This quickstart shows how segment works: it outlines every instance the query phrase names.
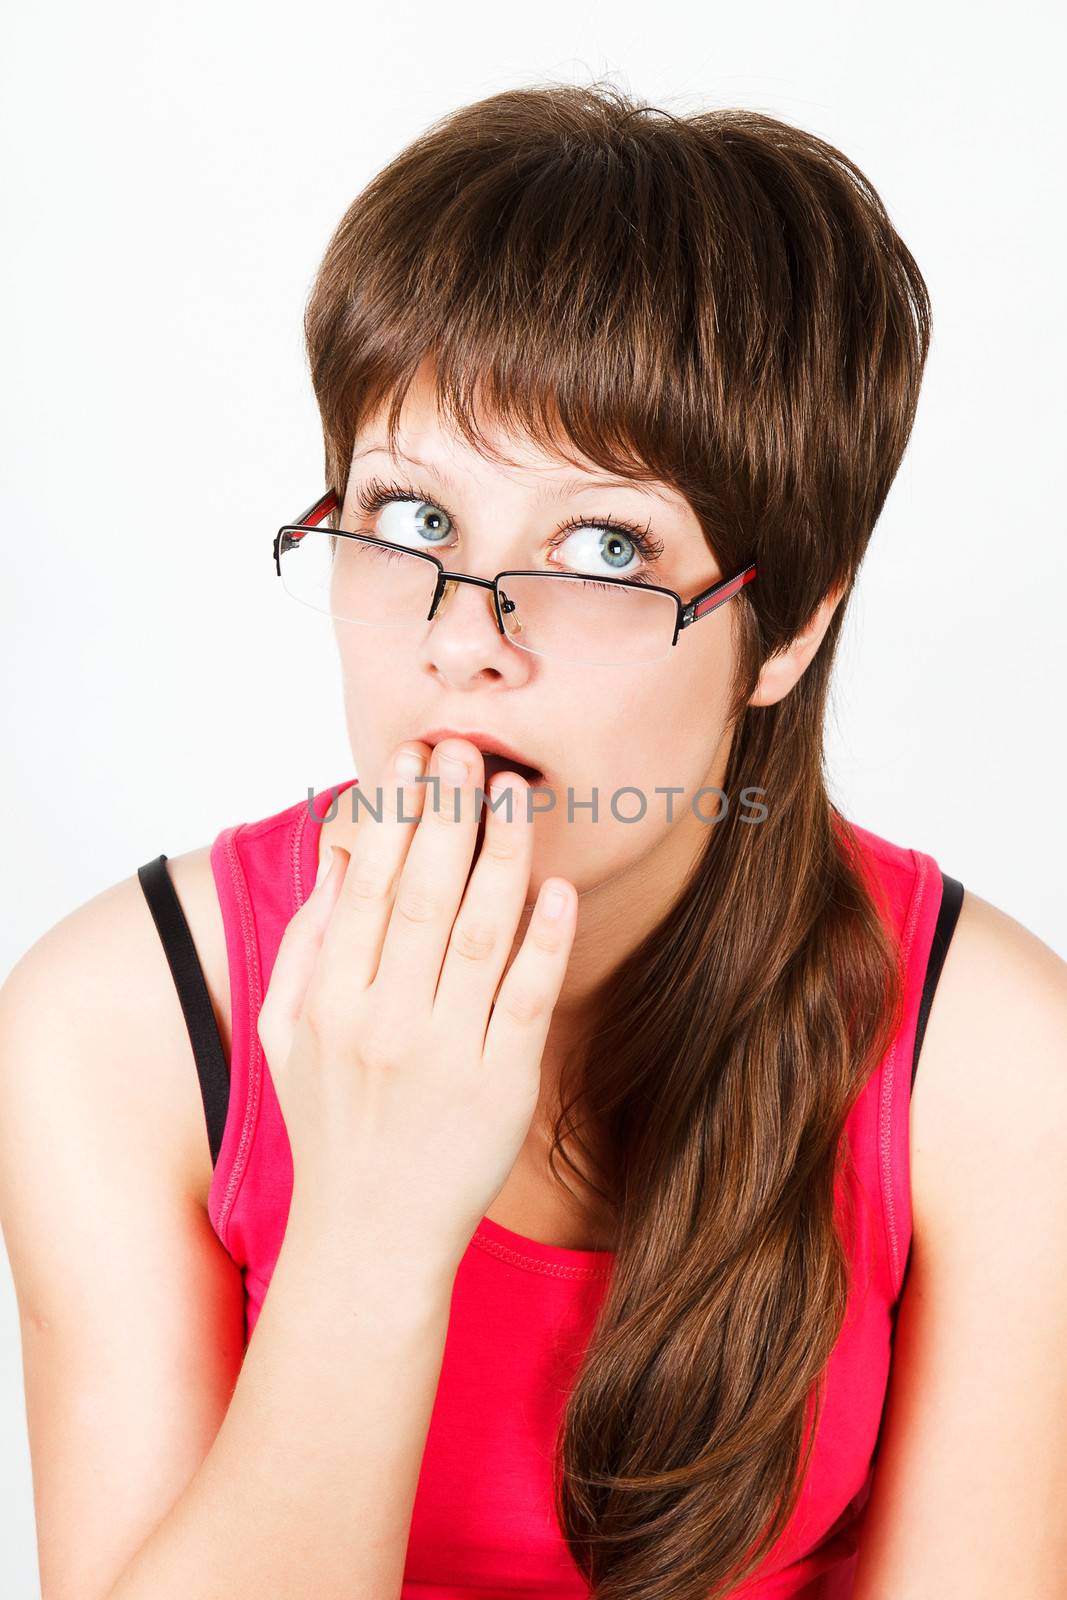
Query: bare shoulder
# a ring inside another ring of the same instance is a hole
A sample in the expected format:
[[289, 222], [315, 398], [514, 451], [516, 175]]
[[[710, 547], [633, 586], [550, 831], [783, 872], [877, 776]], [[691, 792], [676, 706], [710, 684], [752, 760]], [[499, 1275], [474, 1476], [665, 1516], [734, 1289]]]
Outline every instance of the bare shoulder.
[[912, 1258], [896, 1319], [889, 1389], [856, 1572], [854, 1600], [995, 1600], [1010, 1592], [1044, 1600], [1060, 1595], [1067, 1554], [1067, 1464], [1063, 1419], [1067, 1412], [1067, 1127], [1067, 962], [1009, 914], [967, 891], [930, 1010], [911, 1107]]
[[911, 1107], [911, 1182], [915, 1232], [929, 1233], [957, 1200], [963, 1185], [980, 1183], [991, 1203], [1011, 1203], [1007, 1185], [1034, 1181], [1034, 1163], [1054, 1161], [1053, 1179], [1062, 1168], [1064, 1147], [1054, 1149], [1045, 1130], [1067, 1130], [1067, 963], [1014, 917], [967, 890], [931, 1005]]
[[[72, 910], [34, 943], [18, 961], [0, 991], [0, 1004], [12, 1027], [29, 1033], [45, 1015], [50, 1029], [69, 1036], [80, 1076], [76, 1084], [64, 1077], [66, 1055], [54, 1055], [48, 1077], [26, 1092], [48, 1098], [51, 1113], [92, 1097], [113, 1117], [116, 1136], [160, 1145], [159, 1154], [205, 1208], [212, 1172], [203, 1105], [189, 1037], [169, 966], [140, 882], [134, 872]], [[200, 958], [227, 1059], [231, 1048], [229, 976], [222, 918], [210, 863], [210, 846], [170, 858], [166, 865]], [[17, 1055], [5, 1067], [10, 1074], [20, 1072]]]
[[[0, 1219], [17, 1297], [42, 1594], [103, 1595], [203, 1462], [225, 1414], [243, 1355], [244, 1316], [241, 1272], [214, 1234], [204, 1207], [212, 1170], [204, 1114], [189, 1040], [166, 958], [135, 873], [73, 910], [24, 953], [0, 989]], [[228, 1017], [228, 997], [219, 981], [226, 964], [208, 893], [209, 853], [197, 850], [168, 864], [202, 959], [220, 1024]]]

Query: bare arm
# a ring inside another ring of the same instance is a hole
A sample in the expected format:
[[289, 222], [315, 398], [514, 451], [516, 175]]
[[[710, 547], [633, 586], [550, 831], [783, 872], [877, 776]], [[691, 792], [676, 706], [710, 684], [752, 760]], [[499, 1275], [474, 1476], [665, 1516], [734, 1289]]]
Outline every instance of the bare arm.
[[171, 978], [139, 884], [129, 878], [73, 912], [26, 953], [0, 990], [0, 1213], [18, 1300], [43, 1600], [161, 1600], [222, 1595], [388, 1597], [399, 1594], [411, 1506], [440, 1363], [447, 1315], [446, 1284], [420, 1296], [372, 1269], [330, 1260], [329, 1227], [298, 1228], [295, 1211], [244, 1365], [241, 1273], [216, 1239], [199, 1197], [209, 1156], [195, 1069]]
[[[478, 1220], [513, 1168], [537, 1105], [545, 1040], [573, 943], [577, 893], [565, 879], [547, 879], [528, 907], [532, 844], [523, 778], [507, 772], [497, 781], [520, 798], [487, 821], [484, 850], [471, 870], [477, 832], [475, 790], [485, 777], [479, 750], [454, 738], [468, 777], [424, 812], [425, 787], [407, 776], [420, 808], [400, 809], [402, 772], [393, 753], [394, 797], [380, 826], [360, 832], [351, 860], [345, 850], [285, 928], [257, 1023], [294, 1154], [294, 1180], [287, 1228], [266, 1301], [232, 1393], [192, 1471], [180, 1421], [185, 1381], [210, 1416], [226, 1360], [210, 1362], [215, 1345], [233, 1346], [232, 1316], [208, 1324], [209, 1369], [174, 1371], [174, 1353], [194, 1348], [180, 1331], [208, 1302], [180, 1297], [181, 1276], [158, 1247], [186, 1237], [172, 1213], [189, 1209], [189, 1178], [171, 1152], [175, 1136], [136, 1073], [114, 1068], [117, 979], [145, 977], [148, 908], [128, 903], [137, 881], [119, 886], [110, 920], [91, 905], [54, 949], [35, 949], [0, 998], [2, 1158], [11, 1158], [2, 1211], [26, 1305], [53, 1308], [67, 1350], [77, 1350], [80, 1330], [66, 1306], [66, 1274], [77, 1275], [95, 1315], [91, 1356], [103, 1368], [92, 1389], [96, 1435], [106, 1437], [108, 1405], [123, 1408], [123, 1371], [109, 1344], [129, 1337], [121, 1311], [142, 1299], [135, 1215], [146, 1196], [155, 1226], [139, 1242], [163, 1281], [168, 1315], [134, 1324], [147, 1338], [147, 1392], [163, 1399], [165, 1515], [147, 1520], [144, 1506], [97, 1546], [90, 1587], [77, 1557], [43, 1600], [205, 1600], [236, 1591], [275, 1600], [314, 1593], [318, 1600], [394, 1600], [401, 1592], [412, 1508], [444, 1350], [454, 1277]], [[137, 1285], [111, 1304], [86, 1271], [81, 1254], [92, 1244], [108, 1248]], [[162, 987], [163, 957], [154, 948], [142, 1031], [177, 1003]], [[42, 1125], [50, 1125], [65, 1206], [55, 1208], [52, 1172], [25, 1154]], [[126, 1430], [137, 1437], [132, 1459], [145, 1462], [158, 1424], [151, 1410], [132, 1423], [126, 1403]], [[82, 1432], [61, 1454], [84, 1483], [94, 1467]], [[63, 1371], [56, 1339], [32, 1381], [40, 1394], [46, 1369]], [[186, 1276], [207, 1284], [207, 1246]], [[118, 1054], [137, 1048], [127, 1027]], [[434, 782], [448, 776], [433, 752]]]
[[313, 1595], [325, 1600], [388, 1600], [400, 1596], [413, 1503], [444, 1350], [451, 1293], [444, 1283], [419, 1287], [384, 1262], [354, 1260], [325, 1266], [313, 1241], [321, 1230], [301, 1227], [293, 1215], [228, 1412], [205, 1461], [181, 1497], [108, 1594], [107, 1600], [203, 1600], [208, 1597], [252, 1592], [266, 1600]]
[[884, 1431], [859, 1549], [853, 1600], [1000, 1600], [1009, 1594], [1047, 1600], [1063, 1595], [1067, 1547], [1067, 1288], [1062, 1265], [1067, 1247], [1067, 964], [1018, 922], [968, 891], [933, 1003], [912, 1108], [913, 1259], [899, 1314]]

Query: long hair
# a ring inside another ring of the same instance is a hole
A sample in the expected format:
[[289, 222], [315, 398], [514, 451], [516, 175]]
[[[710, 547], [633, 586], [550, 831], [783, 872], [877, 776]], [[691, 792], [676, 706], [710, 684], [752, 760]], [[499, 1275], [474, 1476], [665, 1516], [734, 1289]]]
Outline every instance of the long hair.
[[[823, 1373], [845, 1317], [850, 1272], [847, 1115], [901, 1022], [900, 956], [850, 828], [827, 794], [822, 731], [835, 652], [854, 578], [909, 438], [929, 342], [929, 299], [921, 274], [868, 180], [841, 152], [812, 134], [750, 110], [711, 109], [684, 118], [635, 102], [617, 86], [548, 84], [500, 92], [439, 119], [376, 176], [349, 207], [330, 241], [305, 310], [307, 353], [324, 429], [326, 480], [343, 502], [354, 439], [363, 419], [388, 400], [387, 429], [394, 444], [405, 392], [425, 359], [432, 362], [439, 405], [475, 448], [492, 457], [476, 418], [487, 415], [564, 457], [570, 440], [607, 473], [670, 483], [688, 499], [724, 574], [757, 562], [759, 577], [730, 603], [737, 661], [726, 797], [749, 785], [769, 798], [764, 822], [733, 808], [714, 826], [683, 895], [593, 997], [587, 1044], [564, 1068], [551, 1156], [614, 1208], [618, 1240], [611, 1280], [561, 1420], [556, 1457], [556, 1511], [564, 1537], [596, 1600], [704, 1600], [729, 1593], [759, 1565], [795, 1510], [823, 1397]], [[798, 636], [826, 594], [843, 594], [817, 653], [791, 691], [770, 707], [748, 707], [763, 662]], [[563, 1147], [571, 1138], [591, 1159], [577, 1164]], [[597, 1129], [597, 1160], [580, 1129]]]

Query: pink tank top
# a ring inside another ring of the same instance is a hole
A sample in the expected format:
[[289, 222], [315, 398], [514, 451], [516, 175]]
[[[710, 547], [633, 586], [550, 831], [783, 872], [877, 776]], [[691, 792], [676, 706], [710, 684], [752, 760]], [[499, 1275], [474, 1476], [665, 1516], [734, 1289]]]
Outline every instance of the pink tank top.
[[[613, 1254], [537, 1243], [483, 1217], [457, 1272], [440, 1377], [414, 1504], [403, 1590], [404, 1600], [473, 1600], [514, 1594], [577, 1600], [589, 1592], [559, 1532], [552, 1508], [550, 1463], [557, 1424], [612, 1270]], [[755, 1576], [737, 1592], [748, 1600], [840, 1600], [849, 1595], [888, 1381], [895, 1313], [908, 1263], [911, 1229], [909, 1190], [909, 1109], [912, 1072], [933, 989], [963, 891], [926, 853], [893, 844], [852, 824], [900, 945], [906, 989], [903, 1025], [851, 1111], [847, 1127], [859, 1179], [869, 1203], [844, 1327], [831, 1357], [811, 1468], [795, 1515]], [[255, 1025], [283, 930], [315, 884], [319, 825], [354, 778], [263, 820], [225, 828], [213, 843], [211, 861], [225, 926], [232, 1000], [232, 1042], [229, 1095], [209, 1199], [210, 1224], [244, 1276], [247, 1338], [254, 1332], [284, 1235], [292, 1182], [291, 1149]]]

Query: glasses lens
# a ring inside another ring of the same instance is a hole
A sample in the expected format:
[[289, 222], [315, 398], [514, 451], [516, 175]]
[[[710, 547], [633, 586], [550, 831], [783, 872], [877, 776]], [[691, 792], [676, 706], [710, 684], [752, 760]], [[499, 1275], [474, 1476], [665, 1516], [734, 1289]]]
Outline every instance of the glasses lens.
[[[536, 654], [588, 664], [615, 665], [656, 661], [670, 653], [678, 610], [672, 596], [639, 586], [602, 582], [579, 575], [509, 573], [500, 578], [501, 609], [506, 633], [515, 645]], [[323, 528], [306, 528], [282, 535], [278, 559], [285, 591], [300, 602], [336, 618], [370, 626], [415, 626], [427, 620], [436, 588], [437, 568], [417, 555]]]
[[282, 537], [279, 564], [284, 588], [296, 600], [340, 619], [373, 626], [411, 625], [427, 618], [436, 586], [436, 568], [419, 556], [354, 538], [341, 536], [328, 529], [310, 528]]
[[589, 664], [607, 665], [648, 662], [663, 658], [672, 648], [677, 610], [674, 599], [653, 589], [600, 582], [577, 575], [503, 574], [499, 583], [504, 626], [514, 644], [534, 653]]

